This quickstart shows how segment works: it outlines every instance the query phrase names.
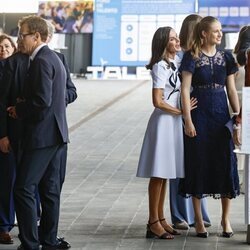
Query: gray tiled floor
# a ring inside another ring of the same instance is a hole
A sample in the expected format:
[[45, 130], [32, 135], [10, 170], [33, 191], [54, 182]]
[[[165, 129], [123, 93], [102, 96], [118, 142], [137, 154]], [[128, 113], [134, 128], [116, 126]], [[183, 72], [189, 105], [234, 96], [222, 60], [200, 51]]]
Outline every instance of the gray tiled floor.
[[[193, 228], [188, 231], [183, 231], [181, 236], [176, 236], [174, 240], [167, 241], [161, 240], [145, 240], [145, 233], [148, 209], [147, 186], [148, 180], [136, 178], [135, 175], [141, 144], [149, 116], [152, 110], [151, 97], [151, 86], [149, 82], [129, 81], [90, 81], [75, 79], [79, 96], [77, 101], [69, 106], [67, 110], [70, 130], [71, 142], [69, 146], [67, 174], [62, 194], [61, 211], [59, 230], [59, 235], [64, 236], [71, 242], [72, 250], [87, 249], [91, 250], [100, 249], [122, 249], [163, 249], [208, 250], [215, 249], [221, 250], [250, 249], [250, 246], [246, 244], [246, 225], [244, 225], [244, 199], [243, 195], [232, 201], [232, 224], [235, 234], [234, 238], [228, 239], [220, 237], [221, 230], [220, 223], [220, 208], [218, 200], [208, 199], [209, 211], [213, 226], [208, 229], [210, 235], [208, 239], [202, 239], [195, 237], [195, 232]], [[17, 227], [12, 232], [16, 243], [11, 246], [0, 245], [0, 249], [15, 249], [19, 244], [17, 237]], [[166, 218], [170, 218], [168, 200], [166, 199]]]

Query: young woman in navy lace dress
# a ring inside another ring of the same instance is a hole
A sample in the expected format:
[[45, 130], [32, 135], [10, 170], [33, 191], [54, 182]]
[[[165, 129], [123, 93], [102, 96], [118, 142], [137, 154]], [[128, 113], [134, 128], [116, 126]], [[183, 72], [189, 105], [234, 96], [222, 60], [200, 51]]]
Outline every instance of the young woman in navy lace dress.
[[[201, 211], [201, 198], [208, 196], [212, 196], [215, 198], [221, 198], [222, 212], [221, 223], [223, 230], [222, 236], [230, 238], [233, 234], [229, 219], [230, 205], [230, 200], [239, 194], [239, 181], [238, 177], [236, 156], [233, 152], [234, 147], [232, 139], [226, 131], [225, 124], [229, 121], [230, 117], [228, 106], [227, 96], [233, 112], [239, 113], [239, 103], [234, 80], [234, 74], [238, 69], [233, 57], [230, 53], [216, 48], [221, 42], [222, 37], [221, 24], [215, 17], [207, 16], [202, 19], [195, 27], [194, 34], [194, 43], [190, 51], [186, 52], [183, 58], [180, 70], [182, 73], [182, 101], [183, 115], [185, 123], [185, 136], [184, 140], [185, 146], [185, 179], [180, 182], [180, 194], [186, 197], [192, 196], [195, 213], [195, 225], [197, 236], [205, 238], [209, 236], [204, 226]], [[198, 103], [198, 107], [191, 112], [190, 107], [190, 96], [197, 98]], [[225, 91], [225, 86], [227, 91], [227, 95]]]

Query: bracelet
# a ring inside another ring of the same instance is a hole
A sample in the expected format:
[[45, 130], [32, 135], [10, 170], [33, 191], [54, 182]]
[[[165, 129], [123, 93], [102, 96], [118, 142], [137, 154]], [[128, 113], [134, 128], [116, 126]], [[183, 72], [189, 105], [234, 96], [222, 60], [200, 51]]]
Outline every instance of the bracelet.
[[233, 130], [240, 130], [241, 129], [241, 125], [239, 124], [233, 124]]

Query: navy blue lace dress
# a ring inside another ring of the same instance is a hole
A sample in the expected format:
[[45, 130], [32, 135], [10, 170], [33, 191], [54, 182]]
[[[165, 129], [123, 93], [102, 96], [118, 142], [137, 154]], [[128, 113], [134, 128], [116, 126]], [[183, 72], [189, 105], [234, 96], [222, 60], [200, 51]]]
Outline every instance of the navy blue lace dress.
[[198, 136], [192, 138], [185, 135], [184, 140], [185, 150], [185, 178], [180, 181], [179, 192], [182, 196], [187, 197], [193, 196], [198, 198], [202, 198], [208, 196], [212, 196], [215, 198], [234, 198], [240, 193], [239, 188], [239, 180], [237, 168], [237, 161], [236, 156], [233, 152], [234, 146], [232, 139], [224, 125], [229, 121], [230, 117], [227, 98], [225, 90], [226, 79], [228, 75], [235, 73], [238, 69], [234, 59], [230, 53], [222, 50], [217, 50], [216, 54], [210, 57], [202, 53], [199, 59], [193, 59], [192, 55], [188, 51], [184, 56], [181, 64], [180, 71], [187, 71], [192, 73], [192, 85], [193, 89], [191, 93], [191, 97], [196, 97], [198, 101], [198, 107], [191, 111], [192, 120]]

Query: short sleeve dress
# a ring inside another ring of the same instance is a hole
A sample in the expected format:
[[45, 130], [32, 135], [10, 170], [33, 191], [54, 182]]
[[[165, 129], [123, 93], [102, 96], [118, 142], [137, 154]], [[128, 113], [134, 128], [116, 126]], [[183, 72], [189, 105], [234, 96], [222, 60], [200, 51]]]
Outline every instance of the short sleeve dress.
[[212, 196], [215, 198], [233, 198], [239, 195], [239, 181], [237, 167], [237, 161], [236, 156], [233, 151], [234, 147], [232, 139], [225, 126], [230, 119], [227, 96], [225, 90], [226, 79], [228, 75], [235, 73], [238, 69], [232, 54], [226, 51], [221, 50], [217, 50], [216, 54], [211, 57], [201, 53], [199, 59], [194, 59], [190, 52], [186, 52], [181, 63], [180, 71], [187, 71], [192, 73], [192, 88], [191, 97], [197, 98], [198, 102], [198, 107], [191, 111], [192, 120], [196, 130], [197, 136], [192, 138], [184, 135], [185, 161], [185, 179], [180, 180], [179, 193], [186, 197], [193, 196], [200, 198], [207, 196]]
[[[137, 177], [145, 177], [143, 178], [157, 177], [165, 179], [178, 178], [184, 178], [184, 165], [183, 138], [182, 115], [173, 115], [157, 108], [155, 108], [149, 120], [145, 134], [138, 165], [137, 173]], [[179, 78], [179, 74], [177, 65], [178, 59], [176, 56], [175, 60], [171, 60], [169, 65], [164, 59], [154, 65], [151, 72], [153, 83], [153, 88], [159, 88], [164, 89], [164, 101], [174, 107], [180, 107], [180, 88], [181, 84]]]

